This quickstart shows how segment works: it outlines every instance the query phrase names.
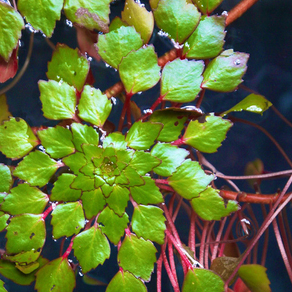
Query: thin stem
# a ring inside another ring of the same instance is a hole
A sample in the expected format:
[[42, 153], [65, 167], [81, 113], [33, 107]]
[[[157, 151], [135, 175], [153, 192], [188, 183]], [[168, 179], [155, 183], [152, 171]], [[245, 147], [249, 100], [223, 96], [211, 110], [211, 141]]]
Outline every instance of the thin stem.
[[202, 102], [205, 94], [205, 89], [203, 88], [200, 93], [199, 96], [198, 101], [197, 99], [196, 107], [199, 108], [200, 108]]
[[162, 204], [162, 207], [164, 211], [167, 221], [168, 224], [175, 238], [179, 243], [181, 246], [181, 242], [177, 231], [173, 221], [169, 212], [165, 204]]
[[[262, 248], [262, 252], [261, 265], [264, 266], [265, 266], [265, 263], [268, 249], [269, 235], [269, 229], [267, 229], [265, 233], [263, 249]], [[267, 212], [265, 206], [266, 205], [261, 205], [261, 208], [263, 213], [263, 217], [266, 218], [267, 216]]]
[[143, 116], [142, 116], [140, 120], [144, 120], [145, 119], [152, 114], [157, 106], [162, 102], [165, 95], [161, 95], [163, 96], [159, 96], [155, 102], [153, 104], [147, 113]]
[[204, 267], [204, 257], [205, 245], [206, 239], [208, 228], [208, 222], [206, 222], [205, 221], [203, 230], [202, 234], [200, 250], [199, 255], [199, 261]]
[[[289, 244], [283, 219], [282, 212], [281, 212], [278, 217], [279, 221], [280, 232], [282, 236], [281, 237], [281, 241], [283, 242], [286, 253], [287, 259], [291, 266], [292, 262], [292, 259]], [[274, 221], [276, 221], [275, 219]]]
[[219, 245], [219, 242], [223, 232], [223, 230], [227, 220], [227, 216], [226, 218], [225, 216], [223, 220], [221, 220], [219, 230], [215, 239], [216, 243], [215, 243], [212, 253], [211, 262], [212, 264], [212, 262], [217, 256], [218, 249]]
[[52, 203], [44, 212], [42, 215], [42, 218], [44, 221], [49, 214], [58, 204], [59, 203]]
[[76, 236], [75, 234], [71, 239], [71, 241], [67, 249], [64, 254], [63, 253], [62, 260], [67, 259], [72, 250], [73, 242], [73, 241]]
[[189, 248], [193, 251], [194, 255], [194, 258], [196, 258], [195, 253], [196, 253], [195, 244], [195, 233], [196, 227], [195, 229], [196, 218], [196, 214], [192, 209], [191, 216], [190, 225], [189, 236], [189, 240], [188, 244]]
[[157, 261], [157, 274], [156, 272], [157, 276], [157, 292], [161, 292], [162, 275], [162, 263], [163, 257], [162, 259], [162, 254], [161, 252], [159, 259]]
[[286, 117], [282, 115], [274, 105], [272, 105], [271, 108], [287, 125], [292, 128], [292, 124]]
[[176, 282], [178, 283], [178, 281], [177, 277], [175, 264], [173, 250], [173, 244], [169, 242], [168, 243], [168, 251], [170, 266], [173, 272], [173, 276], [174, 276]]
[[119, 132], [121, 132], [123, 127], [124, 119], [125, 121], [125, 116], [128, 110], [129, 110], [129, 106], [131, 98], [133, 94], [132, 93], [128, 93], [127, 92], [125, 101], [120, 118], [118, 129]]
[[178, 203], [174, 212], [172, 216], [172, 219], [174, 223], [175, 221], [181, 206], [183, 199], [184, 198], [180, 196]]

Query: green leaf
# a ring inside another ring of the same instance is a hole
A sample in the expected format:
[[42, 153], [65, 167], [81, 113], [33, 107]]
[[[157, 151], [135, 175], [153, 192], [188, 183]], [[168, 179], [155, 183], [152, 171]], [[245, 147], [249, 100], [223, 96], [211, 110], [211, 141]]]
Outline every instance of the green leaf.
[[41, 251], [42, 250], [29, 250], [31, 251], [24, 252], [14, 255], [6, 255], [5, 258], [6, 259], [13, 262], [20, 264], [26, 264], [34, 262], [39, 258]]
[[248, 60], [249, 55], [245, 53], [233, 52], [233, 50], [228, 50], [221, 53], [221, 54], [210, 62], [207, 67], [203, 74], [204, 79], [201, 86], [204, 88], [216, 91], [227, 92], [235, 90], [242, 81], [241, 79], [245, 72], [247, 68], [246, 64]]
[[127, 55], [133, 50], [137, 50], [142, 47], [143, 43], [140, 34], [136, 32], [135, 28], [122, 26], [114, 30], [109, 33], [103, 35], [99, 35], [97, 46], [99, 55], [103, 58], [103, 60], [111, 66], [117, 69], [123, 57]]
[[191, 204], [194, 211], [204, 220], [221, 220], [221, 218], [229, 215], [233, 212], [236, 212], [240, 208], [236, 201], [230, 200], [226, 204], [223, 199], [219, 194], [219, 190], [216, 190], [209, 186], [207, 189], [200, 193], [200, 196], [191, 200]]
[[247, 264], [241, 266], [238, 271], [239, 276], [250, 290], [253, 292], [270, 292], [271, 290], [270, 286], [270, 282], [267, 276], [266, 271], [267, 269], [263, 266], [255, 264]]
[[18, 0], [17, 7], [26, 20], [28, 22], [32, 25], [35, 30], [41, 30], [47, 37], [51, 37], [55, 28], [56, 20], [60, 20], [61, 15], [61, 11], [63, 7], [63, 0], [52, 1], [42, 0]]
[[12, 118], [9, 120], [4, 122], [0, 127], [0, 151], [8, 157], [14, 159], [18, 159], [24, 156], [32, 150], [38, 144], [38, 140], [28, 125], [23, 119], [17, 118]]
[[58, 44], [53, 54], [52, 59], [48, 64], [48, 68], [47, 77], [58, 82], [66, 82], [68, 85], [73, 86], [79, 91], [81, 91], [85, 83], [86, 78], [89, 71], [89, 61], [83, 56], [81, 56], [77, 48], [75, 49], [70, 48], [66, 45], [62, 44]]
[[64, 8], [66, 17], [71, 21], [80, 25], [90, 30], [94, 30], [95, 29], [99, 30], [103, 32], [108, 32], [109, 15], [110, 11], [109, 2], [110, 4], [111, 0], [101, 0], [97, 1], [93, 0], [64, 0]]
[[160, 132], [163, 127], [163, 125], [159, 123], [145, 122], [140, 121], [134, 123], [128, 132], [126, 137], [126, 141], [128, 145], [128, 147], [138, 150], [144, 150], [149, 149], [157, 138]]
[[39, 87], [41, 95], [40, 94], [40, 99], [42, 103], [42, 109], [46, 118], [54, 120], [68, 119], [72, 119], [75, 115], [76, 99], [76, 89], [72, 86], [69, 85], [65, 82], [59, 82], [52, 80], [48, 81], [39, 81]]
[[121, 14], [122, 16], [122, 20], [124, 21], [131, 26], [135, 26], [134, 27], [138, 33], [139, 32], [144, 42], [144, 44], [148, 43], [152, 34], [154, 26], [154, 21], [153, 14], [152, 12], [148, 12], [146, 8], [133, 0], [126, 0], [125, 5], [125, 7]]
[[151, 88], [159, 81], [160, 77], [160, 67], [157, 63], [158, 61], [157, 56], [152, 45], [150, 45], [140, 49], [136, 51], [131, 51], [127, 56], [123, 58], [119, 66], [119, 71], [120, 77], [124, 85], [127, 92], [134, 94], [138, 92], [147, 90]]
[[130, 273], [126, 271], [119, 271], [112, 279], [108, 286], [106, 290], [106, 292], [122, 292], [120, 291], [127, 292], [138, 292], [136, 291], [143, 292], [147, 292], [147, 289], [145, 285], [142, 281], [138, 279]]
[[1, 259], [0, 260], [0, 274], [6, 278], [11, 280], [17, 284], [22, 285], [30, 285], [34, 280], [35, 282], [35, 278], [34, 274], [25, 275], [16, 268], [14, 263]]
[[223, 116], [231, 112], [242, 111], [244, 110], [247, 111], [260, 114], [262, 115], [264, 111], [266, 111], [271, 105], [272, 107], [272, 103], [267, 100], [264, 96], [255, 94], [252, 93], [246, 97], [241, 101], [230, 109], [222, 113], [222, 117]]
[[61, 158], [70, 154], [74, 152], [75, 150], [74, 146], [72, 142], [72, 135], [71, 131], [67, 129], [60, 126], [55, 126], [57, 127], [51, 127], [47, 129], [36, 132], [40, 139], [42, 144], [45, 148], [47, 153], [53, 158], [58, 159], [56, 158]]
[[164, 143], [158, 143], [152, 148], [151, 152], [151, 155], [161, 160], [162, 162], [161, 164], [153, 169], [156, 174], [167, 177], [173, 174], [177, 167], [182, 164], [182, 163], [189, 154], [190, 153], [186, 150], [170, 144]]
[[157, 26], [168, 34], [174, 41], [179, 43], [183, 43], [186, 38], [193, 32], [196, 27], [198, 23], [200, 18], [200, 14], [197, 9], [194, 5], [189, 3], [185, 0], [160, 0], [156, 10], [154, 10], [154, 15]]
[[67, 259], [60, 257], [48, 263], [37, 272], [36, 277], [35, 289], [39, 292], [56, 291], [68, 292], [72, 292], [75, 286], [75, 275], [70, 264]]
[[78, 107], [79, 111], [78, 115], [85, 121], [97, 126], [102, 127], [109, 115], [112, 107], [111, 101], [107, 97], [106, 95], [102, 93], [99, 89], [96, 89], [88, 85], [86, 85], [81, 95], [81, 98]]
[[202, 59], [208, 59], [216, 57], [223, 49], [225, 34], [225, 16], [220, 16], [214, 15], [209, 17], [207, 16], [202, 16], [198, 26], [190, 37], [186, 41], [184, 44], [183, 53], [187, 58]]
[[58, 163], [50, 158], [47, 154], [39, 151], [32, 152], [22, 160], [14, 170], [13, 174], [21, 179], [25, 180], [33, 186], [37, 186], [41, 187], [48, 183], [49, 180], [59, 167]]
[[1, 124], [4, 120], [8, 120], [12, 115], [9, 111], [8, 105], [7, 103], [7, 99], [5, 94], [1, 94], [3, 95], [0, 95], [0, 122]]
[[36, 250], [43, 247], [45, 240], [46, 233], [45, 224], [44, 220], [42, 219], [42, 215], [26, 214], [18, 215], [12, 218], [11, 219], [9, 224], [7, 228], [7, 232], [6, 236], [7, 240], [6, 247], [8, 253], [19, 253], [25, 251]]
[[70, 236], [78, 233], [83, 228], [85, 224], [85, 220], [82, 205], [80, 202], [73, 202], [65, 204], [60, 204], [56, 206], [52, 213], [52, 218], [51, 223], [53, 226], [53, 238], [57, 239], [63, 236], [69, 237]]
[[192, 61], [176, 59], [176, 60], [167, 63], [164, 68], [162, 72], [161, 83], [161, 96], [163, 96], [163, 100], [182, 103], [187, 102], [193, 101], [201, 90], [201, 84], [203, 80], [202, 74], [204, 67], [203, 61]]
[[97, 215], [104, 207], [106, 203], [102, 192], [100, 188], [96, 189], [95, 189], [92, 191], [83, 192], [81, 198], [86, 217], [87, 219], [91, 219], [92, 217]]
[[106, 201], [110, 209], [111, 208], [117, 215], [122, 216], [123, 216], [129, 200], [129, 190], [118, 185], [115, 185], [112, 192], [110, 194], [108, 198], [106, 198]]
[[70, 155], [64, 158], [63, 161], [74, 173], [74, 174], [78, 175], [81, 168], [87, 164], [87, 162], [86, 158], [85, 158], [83, 153], [77, 152], [75, 153]]
[[21, 15], [12, 7], [6, 3], [2, 1], [0, 3], [0, 20], [1, 18], [0, 27], [0, 54], [7, 63], [15, 47], [16, 49], [19, 40], [21, 36], [21, 31], [24, 27], [24, 22]]
[[76, 177], [71, 185], [71, 188], [84, 191], [89, 191], [94, 190], [95, 186], [94, 183], [95, 183], [94, 179], [91, 178], [82, 174], [83, 173], [79, 173], [77, 177]]
[[125, 212], [122, 217], [118, 216], [115, 212], [108, 207], [106, 207], [101, 213], [98, 217], [97, 221], [102, 224], [100, 227], [103, 233], [108, 237], [110, 241], [116, 245], [117, 245], [123, 235], [129, 221], [128, 216]]
[[148, 239], [152, 241], [156, 242], [161, 245], [164, 243], [164, 236], [165, 238], [164, 232], [166, 228], [165, 223], [165, 218], [163, 215], [163, 211], [159, 208], [155, 206], [149, 206], [137, 205], [134, 209], [132, 220], [132, 230], [136, 233], [138, 237], [142, 237], [146, 240]]
[[220, 277], [216, 274], [213, 272], [209, 270], [196, 268], [196, 269], [188, 271], [183, 283], [182, 292], [190, 292], [188, 291], [197, 292], [224, 292], [224, 283]]
[[125, 141], [125, 137], [122, 133], [118, 132], [116, 132], [109, 134], [103, 141], [103, 147], [105, 148], [110, 146], [116, 149], [117, 150], [126, 150], [127, 146], [127, 144]]
[[10, 216], [9, 214], [5, 214], [4, 212], [0, 211], [0, 232], [4, 230], [6, 228], [7, 224], [7, 220], [8, 220]]
[[150, 177], [143, 177], [145, 184], [146, 185], [130, 187], [130, 191], [131, 195], [135, 201], [139, 204], [146, 204], [144, 205], [151, 204], [156, 204], [164, 202], [163, 196], [162, 195], [155, 183]]
[[179, 194], [184, 198], [190, 200], [196, 197], [198, 197], [201, 192], [206, 189], [207, 185], [214, 179], [214, 175], [206, 175], [197, 161], [192, 161], [189, 159], [179, 166], [174, 174], [170, 177], [168, 179], [170, 186]]
[[193, 1], [200, 10], [201, 12], [205, 14], [210, 15], [212, 11], [216, 9], [223, 0], [193, 0]]
[[171, 142], [177, 140], [181, 133], [184, 127], [184, 125], [185, 121], [186, 123], [187, 117], [178, 112], [170, 111], [160, 111], [158, 110], [153, 113], [150, 117], [150, 121], [163, 124], [163, 127], [157, 139], [158, 141], [167, 142]]
[[80, 233], [74, 238], [73, 244], [74, 254], [78, 261], [82, 269], [82, 273], [86, 273], [95, 268], [99, 265], [104, 263], [105, 260], [109, 258], [110, 254], [110, 247], [108, 242], [106, 238], [102, 233], [100, 229], [97, 226], [93, 226], [87, 230]]
[[130, 163], [131, 167], [135, 168], [137, 173], [140, 175], [144, 175], [152, 170], [152, 169], [160, 164], [161, 164], [161, 160], [156, 158], [149, 153], [150, 152], [139, 151], [135, 151], [133, 158]]
[[51, 192], [50, 199], [52, 201], [62, 201], [66, 202], [71, 201], [75, 201], [79, 199], [81, 195], [81, 190], [76, 190], [71, 188], [70, 186], [73, 182], [76, 176], [73, 174], [68, 173], [64, 173], [59, 176], [57, 180], [54, 184], [54, 186]]
[[221, 145], [221, 143], [225, 140], [227, 132], [232, 125], [230, 121], [217, 116], [212, 115], [206, 116], [205, 122], [200, 122], [197, 120], [190, 122], [187, 128], [183, 137], [184, 143], [193, 147], [202, 152], [208, 153], [212, 153], [216, 152]]
[[144, 240], [143, 238], [139, 238], [133, 234], [129, 234], [131, 235], [126, 235], [122, 243], [118, 253], [118, 260], [120, 265], [123, 269], [128, 271], [135, 275], [135, 276], [140, 278], [146, 281], [149, 281], [154, 268], [154, 264], [156, 261], [156, 255], [155, 255], [157, 251], [152, 242]]
[[39, 269], [39, 263], [37, 262], [32, 262], [34, 263], [24, 264], [26, 265], [21, 265], [17, 263], [16, 264], [16, 268], [20, 270], [21, 272], [25, 274], [29, 274], [36, 270], [38, 267]]
[[7, 291], [4, 286], [5, 283], [1, 280], [0, 281], [0, 292], [7, 292]]
[[8, 192], [11, 186], [13, 181], [12, 180], [11, 172], [8, 166], [4, 165], [5, 164], [0, 163], [0, 192]]
[[32, 187], [27, 184], [20, 184], [16, 187], [12, 188], [10, 193], [5, 197], [4, 201], [1, 205], [1, 210], [5, 211], [13, 215], [17, 215], [25, 213], [38, 214], [42, 213], [49, 200], [48, 196], [37, 188], [36, 187]]
[[73, 136], [73, 142], [77, 151], [83, 151], [82, 147], [82, 144], [90, 144], [98, 146], [99, 142], [99, 135], [96, 130], [92, 127], [78, 123], [73, 123], [72, 125], [71, 123], [71, 128]]
[[124, 174], [128, 181], [127, 186], [136, 186], [145, 184], [143, 179], [137, 172], [133, 167], [129, 166], [128, 166], [123, 170], [122, 174]]
[[127, 23], [123, 22], [121, 18], [117, 16], [111, 21], [109, 28], [109, 32], [113, 31], [123, 26], [128, 26]]

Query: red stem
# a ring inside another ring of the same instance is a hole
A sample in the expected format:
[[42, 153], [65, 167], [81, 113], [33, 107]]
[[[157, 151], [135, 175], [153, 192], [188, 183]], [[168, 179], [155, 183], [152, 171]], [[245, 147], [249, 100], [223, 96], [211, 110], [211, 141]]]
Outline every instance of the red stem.
[[157, 274], [156, 272], [157, 276], [157, 292], [161, 292], [162, 275], [162, 254], [161, 252], [159, 259], [157, 261]]
[[193, 251], [194, 255], [194, 258], [196, 258], [195, 255], [196, 250], [195, 249], [195, 231], [196, 215], [195, 213], [192, 209], [191, 214], [190, 226], [189, 235], [189, 239], [188, 244], [189, 248]]
[[206, 222], [205, 221], [203, 230], [202, 234], [200, 250], [199, 255], [199, 261], [203, 267], [204, 265], [204, 255], [205, 247], [206, 237], [208, 229], [208, 222]]
[[185, 144], [185, 140], [186, 141], [184, 138], [180, 138], [177, 140], [172, 142], [171, 145], [174, 145], [179, 146]]
[[73, 241], [76, 236], [75, 234], [71, 239], [71, 241], [67, 249], [64, 254], [63, 253], [62, 260], [67, 259], [72, 250], [73, 242]]
[[177, 277], [175, 264], [173, 251], [173, 247], [172, 242], [171, 244], [168, 240], [168, 251], [170, 266], [173, 272], [173, 276], [174, 276], [176, 282], [178, 283], [178, 281]]
[[130, 101], [133, 94], [130, 92], [131, 93], [127, 93], [126, 96], [124, 104], [120, 118], [118, 129], [119, 132], [122, 132], [123, 125], [125, 118], [125, 116], [127, 112], [129, 109]]
[[42, 215], [42, 218], [44, 221], [49, 214], [58, 204], [59, 203], [52, 203], [44, 212]]

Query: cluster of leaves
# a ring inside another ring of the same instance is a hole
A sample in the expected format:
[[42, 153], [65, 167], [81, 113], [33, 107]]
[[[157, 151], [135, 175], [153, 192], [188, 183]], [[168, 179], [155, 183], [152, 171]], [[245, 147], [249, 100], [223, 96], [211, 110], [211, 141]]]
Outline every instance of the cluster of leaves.
[[[39, 291], [53, 290], [72, 291], [75, 286], [74, 272], [68, 258], [72, 248], [83, 273], [89, 272], [110, 257], [111, 252], [109, 242], [118, 246], [118, 262], [120, 269], [107, 288], [108, 292], [131, 289], [126, 291], [147, 291], [144, 281], [149, 281], [156, 261], [156, 243], [162, 245], [165, 240], [166, 221], [160, 204], [165, 202], [158, 184], [163, 182], [188, 201], [199, 217], [205, 220], [219, 220], [240, 208], [236, 201], [225, 202], [217, 190], [209, 184], [214, 180], [214, 174], [206, 174], [199, 163], [189, 158], [190, 152], [185, 149], [185, 144], [207, 154], [216, 152], [233, 123], [223, 117], [230, 112], [244, 110], [261, 113], [271, 105], [263, 97], [253, 94], [219, 116], [212, 113], [205, 114], [198, 110], [190, 111], [172, 107], [154, 112], [147, 121], [141, 120], [134, 123], [125, 135], [121, 132], [109, 133], [106, 138], [100, 136], [101, 131], [111, 112], [112, 104], [107, 96], [87, 82], [90, 66], [89, 61], [76, 50], [59, 43], [55, 50], [47, 72], [48, 81], [39, 81], [40, 96], [44, 117], [53, 120], [67, 120], [66, 125], [62, 124], [33, 132], [29, 125], [22, 119], [10, 117], [7, 111], [2, 112], [4, 121], [0, 127], [0, 151], [13, 160], [22, 159], [15, 168], [0, 164], [0, 185], [1, 199], [0, 230], [6, 230], [6, 244], [4, 257], [0, 261], [0, 274], [24, 286], [36, 280], [35, 288]], [[35, 30], [41, 30], [47, 37], [51, 36], [62, 9], [69, 20], [88, 30], [102, 31], [95, 46], [100, 57], [108, 64], [118, 70], [128, 98], [134, 94], [151, 88], [160, 82], [160, 102], [184, 103], [193, 101], [203, 89], [227, 92], [237, 88], [246, 69], [248, 54], [223, 49], [225, 33], [225, 16], [209, 15], [221, 2], [174, 0], [150, 1], [153, 12], [149, 12], [142, 6], [132, 0], [127, 0], [121, 18], [116, 18], [109, 24], [110, 1], [68, 1], [64, 0], [41, 6], [41, 1], [18, 1], [19, 13], [6, 3], [0, 2], [0, 16], [5, 17], [0, 26], [4, 26], [9, 22], [16, 24], [8, 30], [0, 30], [0, 54], [6, 62], [13, 55], [24, 24], [21, 13]], [[163, 69], [159, 66], [154, 46], [148, 43], [153, 31], [154, 22], [180, 47], [181, 57], [165, 65]], [[211, 270], [190, 269], [185, 278], [182, 290], [209, 291], [223, 291], [223, 280]], [[45, 243], [46, 233], [45, 221], [51, 211], [54, 239], [72, 237], [67, 250], [62, 256], [52, 261], [43, 258], [41, 253]], [[212, 59], [208, 64], [202, 60]]]

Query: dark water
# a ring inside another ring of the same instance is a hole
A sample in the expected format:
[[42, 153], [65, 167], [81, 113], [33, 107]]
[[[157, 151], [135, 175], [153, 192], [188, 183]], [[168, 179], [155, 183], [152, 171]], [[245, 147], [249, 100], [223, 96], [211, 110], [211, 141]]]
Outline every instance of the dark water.
[[[261, 0], [245, 14], [227, 28], [225, 49], [232, 48], [236, 51], [246, 52], [250, 54], [247, 73], [244, 77], [244, 85], [260, 93], [273, 103], [278, 110], [292, 122], [292, 2], [285, 0], [276, 1], [272, 0]], [[229, 132], [227, 138], [218, 152], [206, 157], [217, 169], [226, 174], [233, 175], [242, 175], [247, 162], [260, 158], [264, 163], [266, 171], [278, 171], [290, 168], [277, 149], [265, 135], [258, 130], [246, 125], [235, 124]], [[34, 42], [33, 55], [26, 73], [17, 85], [7, 93], [9, 108], [13, 116], [20, 117], [26, 120], [31, 126], [52, 125], [52, 122], [45, 119], [42, 114], [37, 83], [40, 79], [46, 80], [47, 62], [51, 60], [52, 51], [40, 34], [36, 34]], [[289, 157], [292, 157], [292, 142], [291, 129], [270, 110], [262, 116], [251, 114], [237, 114], [237, 116], [257, 123], [269, 131], [282, 147]], [[277, 292], [291, 291], [291, 285], [275, 240], [272, 229], [270, 229], [270, 238], [267, 265], [272, 290]], [[249, 94], [240, 88], [237, 92], [225, 94], [208, 92], [202, 106], [203, 110], [207, 112], [218, 112], [229, 108]], [[95, 87], [104, 90], [118, 81], [118, 74], [112, 69], [107, 68], [103, 63], [93, 60], [91, 65], [95, 79]], [[74, 29], [67, 25], [64, 18], [58, 23], [52, 39], [54, 43], [61, 42], [75, 48], [77, 43]], [[116, 255], [113, 255], [104, 268], [100, 267], [93, 273], [104, 281], [108, 281], [117, 272]], [[148, 92], [132, 97], [142, 109], [147, 109], [159, 94], [159, 88], [155, 87]], [[265, 182], [262, 186], [262, 193], [273, 193], [284, 186], [286, 179]], [[28, 50], [29, 31], [23, 31], [22, 45], [19, 50], [21, 68]], [[152, 39], [159, 55], [171, 48], [171, 43], [164, 39], [157, 37]], [[104, 291], [104, 288], [86, 286], [82, 283], [82, 279], [78, 276], [76, 291]], [[229, 11], [239, 1], [227, 0], [216, 11], [220, 13], [225, 10]], [[58, 257], [54, 241], [47, 246], [47, 257]], [[118, 101], [111, 114], [110, 119], [115, 122], [121, 111], [121, 105]], [[9, 291], [34, 291], [32, 287], [22, 287], [21, 290], [14, 285], [9, 283]], [[247, 183], [240, 182], [236, 185], [242, 190], [253, 191]], [[117, 12], [123, 5], [124, 1], [116, 1], [112, 8]], [[149, 285], [149, 291], [156, 291], [155, 283]], [[183, 224], [184, 220], [183, 216], [178, 219]], [[2, 155], [2, 161], [9, 163]], [[288, 206], [288, 213], [292, 208]], [[165, 291], [169, 291], [167, 286]]]

